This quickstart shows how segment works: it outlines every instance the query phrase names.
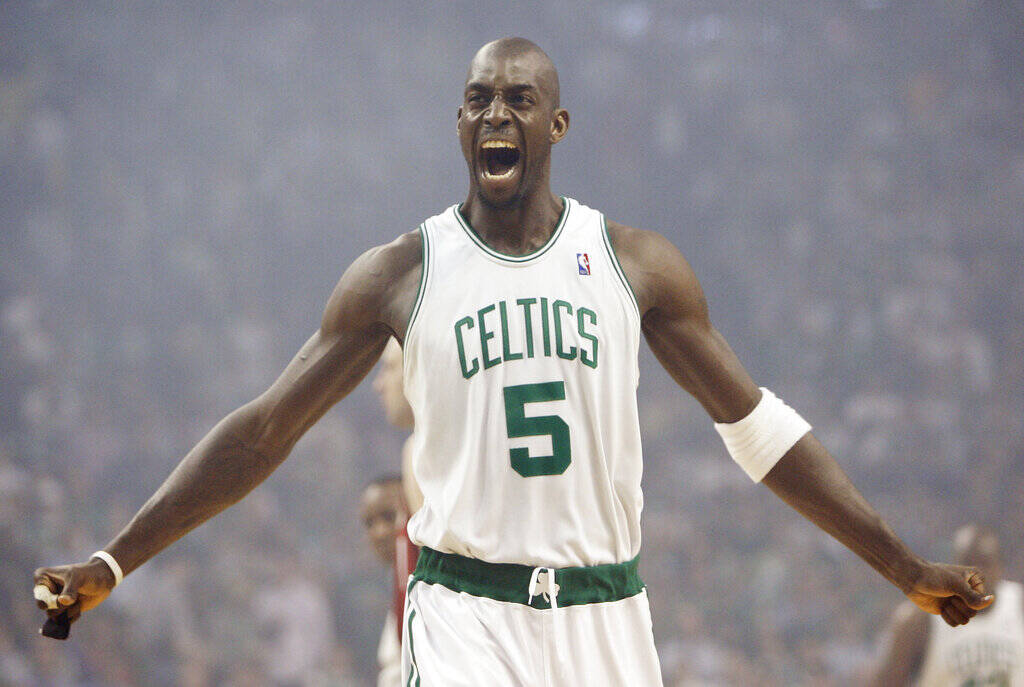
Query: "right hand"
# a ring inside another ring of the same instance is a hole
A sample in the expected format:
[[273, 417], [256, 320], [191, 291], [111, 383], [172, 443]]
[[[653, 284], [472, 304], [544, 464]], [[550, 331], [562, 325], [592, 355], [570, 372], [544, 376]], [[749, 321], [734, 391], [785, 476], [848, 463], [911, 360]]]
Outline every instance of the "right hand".
[[96, 607], [108, 597], [116, 584], [113, 573], [104, 561], [95, 557], [87, 562], [79, 564], [40, 568], [33, 573], [34, 585], [45, 585], [52, 593], [57, 594], [57, 609], [47, 609], [46, 604], [37, 600], [37, 605], [40, 609], [45, 610], [48, 617], [53, 618], [66, 611], [72, 623], [84, 612]]

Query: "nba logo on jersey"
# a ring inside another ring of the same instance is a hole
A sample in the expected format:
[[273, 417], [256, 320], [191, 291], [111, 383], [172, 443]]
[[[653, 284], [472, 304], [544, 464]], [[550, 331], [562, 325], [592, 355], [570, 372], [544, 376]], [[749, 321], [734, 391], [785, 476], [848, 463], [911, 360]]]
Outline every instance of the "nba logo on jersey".
[[590, 275], [590, 268], [589, 259], [587, 253], [577, 253], [577, 258], [579, 273], [581, 275]]

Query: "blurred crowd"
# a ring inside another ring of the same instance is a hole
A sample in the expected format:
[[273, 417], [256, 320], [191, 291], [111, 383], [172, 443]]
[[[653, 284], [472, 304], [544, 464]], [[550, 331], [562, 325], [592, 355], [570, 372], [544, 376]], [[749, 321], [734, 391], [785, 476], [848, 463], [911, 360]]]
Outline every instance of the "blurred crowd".
[[[1024, 579], [1024, 455], [1024, 93], [1020, 3], [904, 0], [634, 3], [455, 3], [455, 9], [409, 0], [391, 3], [254, 4], [189, 2], [127, 8], [16, 1], [0, 5], [0, 495], [0, 685], [366, 685], [373, 680], [376, 643], [389, 601], [389, 576], [373, 560], [357, 517], [357, 494], [375, 475], [397, 469], [402, 435], [388, 427], [368, 388], [361, 388], [316, 426], [267, 485], [133, 574], [61, 644], [39, 638], [29, 584], [32, 568], [80, 559], [107, 542], [215, 420], [261, 391], [313, 330], [332, 285], [352, 258], [456, 201], [465, 193], [453, 124], [466, 63], [478, 45], [501, 34], [525, 33], [551, 52], [574, 128], [554, 155], [554, 188], [623, 222], [662, 231], [688, 255], [707, 291], [713, 318], [757, 380], [796, 407], [899, 534], [927, 558], [948, 557], [953, 529], [970, 518], [1002, 524], [1008, 578]], [[900, 592], [749, 481], [728, 459], [703, 412], [644, 353], [640, 397], [646, 452], [643, 575], [649, 586], [659, 648], [668, 685], [839, 685], [855, 683]]]

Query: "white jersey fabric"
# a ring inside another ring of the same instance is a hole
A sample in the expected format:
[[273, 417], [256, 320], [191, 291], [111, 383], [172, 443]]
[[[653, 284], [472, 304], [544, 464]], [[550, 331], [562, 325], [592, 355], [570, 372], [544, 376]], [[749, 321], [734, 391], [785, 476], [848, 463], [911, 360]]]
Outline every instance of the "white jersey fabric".
[[401, 660], [401, 647], [395, 614], [389, 610], [387, 614], [378, 645], [377, 656], [378, 670], [377, 687], [401, 687], [402, 683]]
[[504, 256], [485, 245], [455, 206], [421, 224], [424, 247], [423, 278], [403, 344], [405, 392], [415, 414], [412, 469], [425, 501], [409, 523], [410, 538], [418, 545], [490, 562], [563, 567], [619, 563], [633, 559], [639, 553], [642, 457], [636, 398], [640, 318], [635, 299], [612, 250], [602, 214], [571, 199], [564, 199], [564, 210], [546, 245], [526, 256]]
[[951, 628], [938, 615], [930, 619], [929, 638], [918, 683], [921, 687], [972, 686], [1024, 687], [1024, 594], [1019, 583], [1002, 580], [995, 588], [996, 602], [990, 609], [976, 615], [966, 626]]

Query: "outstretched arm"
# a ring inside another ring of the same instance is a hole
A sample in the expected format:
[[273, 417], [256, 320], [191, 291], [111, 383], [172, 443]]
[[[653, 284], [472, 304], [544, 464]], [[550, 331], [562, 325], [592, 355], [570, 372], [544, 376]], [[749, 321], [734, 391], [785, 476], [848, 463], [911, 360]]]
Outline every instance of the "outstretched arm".
[[[654, 354], [672, 377], [699, 401], [716, 423], [732, 423], [747, 417], [761, 399], [761, 392], [719, 332], [712, 326], [699, 282], [680, 252], [660, 235], [609, 223], [610, 237], [640, 304], [643, 331]], [[794, 444], [762, 480], [779, 497], [857, 554], [926, 611], [941, 615], [951, 625], [962, 624], [992, 600], [983, 596], [981, 577], [976, 569], [928, 563], [911, 552], [856, 489], [833, 458], [811, 433], [806, 434]]]
[[[223, 418], [187, 455], [129, 523], [106, 547], [126, 575], [188, 532], [245, 496], [280, 466], [300, 437], [333, 405], [351, 391], [374, 366], [390, 336], [404, 337], [404, 327], [414, 296], [420, 268], [419, 237], [409, 233], [389, 245], [374, 249], [361, 256], [343, 275], [329, 300], [319, 330], [305, 343], [280, 376], [263, 394]], [[71, 620], [103, 601], [114, 586], [113, 574], [104, 562], [94, 558], [85, 564], [37, 569], [34, 580], [58, 595], [58, 608], [50, 610], [51, 617], [66, 610]]]

